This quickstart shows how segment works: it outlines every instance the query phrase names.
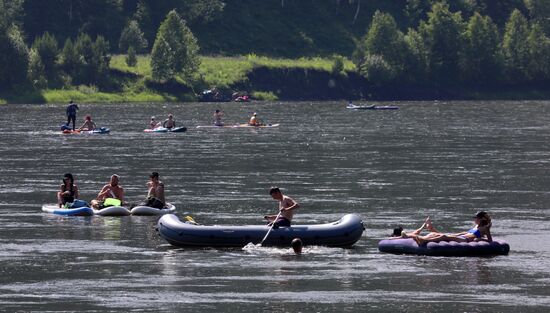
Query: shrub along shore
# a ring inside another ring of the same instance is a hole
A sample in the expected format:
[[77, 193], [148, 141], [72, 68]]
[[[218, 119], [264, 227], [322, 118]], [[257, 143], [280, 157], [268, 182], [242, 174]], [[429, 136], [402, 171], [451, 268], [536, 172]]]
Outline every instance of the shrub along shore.
[[550, 91], [543, 86], [529, 85], [511, 87], [504, 92], [502, 87], [458, 86], [451, 88], [439, 88], [434, 86], [408, 85], [394, 85], [378, 86], [369, 82], [355, 71], [355, 66], [349, 59], [342, 59], [341, 65], [333, 58], [316, 58], [282, 59], [262, 57], [254, 55], [235, 57], [202, 57], [198, 73], [190, 80], [179, 77], [163, 83], [156, 82], [151, 75], [150, 56], [146, 55], [137, 56], [137, 66], [129, 67], [125, 61], [125, 55], [114, 55], [111, 59], [109, 73], [111, 84], [106, 90], [93, 85], [81, 85], [57, 89], [34, 89], [0, 93], [0, 103], [66, 103], [69, 99], [82, 103], [143, 102], [197, 102], [202, 91], [214, 87], [226, 93], [239, 92], [249, 94], [253, 100], [284, 101], [363, 100], [389, 101], [398, 100], [473, 100], [518, 99], [550, 99]]

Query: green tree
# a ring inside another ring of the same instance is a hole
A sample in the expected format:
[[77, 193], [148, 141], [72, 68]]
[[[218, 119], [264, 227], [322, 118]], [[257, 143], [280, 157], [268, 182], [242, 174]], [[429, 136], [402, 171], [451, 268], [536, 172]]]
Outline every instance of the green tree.
[[462, 18], [459, 12], [455, 13], [450, 12], [448, 6], [444, 3], [436, 3], [432, 6], [432, 10], [428, 14], [428, 21], [420, 23], [419, 30], [427, 50], [428, 58], [428, 67], [429, 73], [433, 80], [444, 84], [457, 81], [459, 75], [459, 65], [461, 50], [463, 46], [461, 33], [463, 32], [464, 24]]
[[475, 13], [470, 19], [467, 25], [464, 35], [464, 48], [461, 65], [465, 79], [471, 82], [482, 83], [489, 82], [499, 77], [501, 65], [500, 58], [500, 42], [499, 33], [497, 27], [488, 16], [482, 17], [479, 13]]
[[[365, 76], [370, 76], [369, 80], [376, 76], [385, 80], [391, 77], [394, 79], [401, 77], [404, 71], [407, 48], [403, 33], [399, 30], [393, 17], [388, 14], [376, 11], [368, 31], [366, 35], [358, 46], [355, 55], [356, 65], [360, 70], [359, 72]], [[369, 66], [375, 66], [377, 73], [388, 67], [389, 71], [386, 75], [368, 75]]]
[[527, 39], [527, 43], [529, 52], [528, 74], [530, 78], [538, 81], [550, 79], [550, 39], [545, 34], [540, 24], [534, 23], [531, 27], [531, 29]]
[[130, 67], [135, 67], [137, 64], [137, 58], [136, 53], [133, 47], [131, 45], [128, 49], [127, 54], [125, 60], [126, 64]]
[[67, 38], [65, 42], [62, 50], [59, 57], [60, 64], [62, 68], [68, 75], [72, 76], [75, 72], [80, 66], [82, 62], [78, 53], [75, 48], [74, 44], [70, 38]]
[[94, 82], [98, 83], [102, 83], [106, 81], [108, 76], [109, 68], [111, 57], [109, 51], [109, 42], [102, 36], [97, 36], [96, 40], [92, 45], [92, 57], [89, 63], [90, 65], [90, 69]]
[[515, 82], [521, 82], [529, 79], [528, 69], [530, 61], [530, 56], [529, 47], [527, 41], [529, 34], [529, 27], [527, 19], [523, 16], [519, 10], [514, 10], [511, 15], [505, 26], [505, 31], [503, 37], [503, 50], [505, 66], [510, 81]]
[[539, 24], [543, 29], [546, 35], [550, 37], [550, 1], [546, 0], [524, 0], [525, 4], [529, 11], [531, 18]]
[[0, 0], [0, 89], [12, 87], [15, 85], [24, 83], [27, 79], [29, 55], [28, 47], [26, 45], [19, 27], [20, 23], [21, 9], [22, 1], [18, 0], [8, 1]]
[[424, 41], [420, 33], [414, 29], [409, 28], [407, 33], [405, 37], [405, 41], [407, 45], [407, 58], [405, 62], [405, 72], [407, 76], [406, 78], [409, 82], [418, 83], [424, 82], [427, 78], [428, 56], [427, 49], [425, 45]]
[[39, 53], [33, 47], [29, 52], [29, 61], [28, 74], [28, 78], [32, 84], [36, 88], [42, 88], [47, 86], [47, 81], [45, 72], [45, 67], [42, 61]]
[[175, 10], [172, 10], [160, 26], [153, 47], [151, 57], [151, 63], [153, 78], [159, 80], [165, 80], [173, 78], [176, 74], [182, 74], [188, 77], [198, 70], [200, 62], [198, 55], [198, 45], [196, 39], [191, 31]]
[[46, 32], [41, 36], [36, 38], [32, 45], [32, 49], [37, 53], [39, 58], [41, 62], [44, 67], [44, 73], [48, 79], [54, 78], [56, 74], [56, 65], [58, 57], [59, 51], [57, 40], [56, 41], [55, 37]]
[[148, 46], [148, 42], [145, 38], [144, 34], [141, 30], [137, 21], [131, 20], [128, 24], [123, 30], [119, 40], [119, 51], [127, 51], [131, 46], [135, 52], [141, 53], [145, 51]]
[[27, 79], [28, 64], [29, 58], [29, 51], [17, 26], [14, 25], [8, 28], [0, 28], [0, 55], [0, 89], [3, 87], [11, 87], [15, 85], [24, 83]]

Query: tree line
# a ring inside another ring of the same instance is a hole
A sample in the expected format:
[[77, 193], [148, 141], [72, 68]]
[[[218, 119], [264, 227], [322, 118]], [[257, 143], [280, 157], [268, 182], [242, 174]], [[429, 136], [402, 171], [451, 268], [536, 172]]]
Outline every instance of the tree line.
[[[150, 54], [153, 79], [164, 82], [177, 76], [190, 77], [197, 71], [199, 64], [199, 44], [188, 23], [207, 23], [219, 17], [227, 3], [217, 0], [171, 0], [159, 1], [137, 0], [51, 0], [0, 0], [0, 63], [0, 89], [31, 85], [39, 89], [48, 87], [53, 88], [83, 84], [93, 84], [106, 89], [111, 83], [109, 66], [111, 52], [125, 53], [128, 66], [136, 66], [137, 54]], [[440, 86], [451, 86], [458, 83], [478, 86], [543, 82], [550, 80], [550, 18], [550, 0], [458, 0], [454, 1], [436, 0], [373, 0], [368, 3], [375, 7], [390, 7], [399, 15], [397, 20], [389, 13], [376, 11], [372, 17], [366, 33], [357, 43], [352, 58], [359, 73], [375, 84], [418, 84]], [[308, 0], [288, 0], [279, 4], [286, 10], [315, 6], [329, 8], [327, 3]], [[355, 24], [361, 5], [360, 0], [336, 0], [331, 6], [353, 8]], [[343, 68], [342, 57], [336, 56], [334, 69]]]
[[[93, 38], [86, 33], [81, 33], [73, 40], [69, 36], [61, 47], [53, 35], [48, 32], [36, 37], [29, 48], [26, 44], [17, 17], [21, 9], [22, 2], [17, 0], [11, 1], [0, 0], [0, 41], [7, 44], [0, 47], [0, 87], [9, 88], [24, 88], [29, 84], [38, 89], [86, 84], [95, 85], [108, 90], [111, 82], [109, 67], [111, 56], [110, 43], [101, 34]], [[176, 76], [189, 77], [198, 70], [199, 62], [198, 52], [199, 47], [196, 39], [184, 19], [173, 9], [168, 13], [158, 29], [151, 51], [151, 66], [153, 79], [161, 81], [172, 79]], [[135, 20], [130, 20], [122, 32], [118, 42], [119, 49], [127, 51], [126, 63], [131, 67], [137, 64], [136, 53], [149, 53], [147, 39]]]
[[448, 5], [444, 2], [434, 3], [427, 15], [427, 19], [420, 21], [417, 28], [410, 28], [404, 33], [399, 29], [395, 20], [390, 14], [377, 11], [374, 15], [367, 33], [359, 42], [353, 56], [358, 72], [372, 82], [378, 84], [396, 83], [428, 84], [439, 86], [450, 86], [457, 84], [490, 86], [508, 84], [520, 84], [550, 81], [550, 40], [543, 30], [543, 24], [536, 19], [529, 20], [518, 10], [513, 10], [501, 31], [489, 16], [474, 13], [468, 20], [464, 20], [460, 12], [451, 12]]

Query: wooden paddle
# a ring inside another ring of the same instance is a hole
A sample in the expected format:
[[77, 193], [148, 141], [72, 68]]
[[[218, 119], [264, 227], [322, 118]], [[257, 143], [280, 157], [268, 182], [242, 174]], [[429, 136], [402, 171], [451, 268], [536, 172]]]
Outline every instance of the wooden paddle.
[[267, 238], [273, 228], [276, 221], [277, 221], [280, 216], [282, 212], [281, 210], [280, 210], [277, 216], [273, 221], [270, 228], [263, 239], [262, 240], [260, 244], [262, 247], [264, 243], [264, 242]]

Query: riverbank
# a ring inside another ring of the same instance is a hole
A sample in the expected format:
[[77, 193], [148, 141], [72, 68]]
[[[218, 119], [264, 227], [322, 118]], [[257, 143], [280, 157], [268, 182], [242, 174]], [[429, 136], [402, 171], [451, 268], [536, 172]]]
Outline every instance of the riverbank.
[[384, 101], [407, 100], [451, 100], [550, 99], [550, 91], [544, 85], [506, 86], [482, 87], [478, 86], [453, 86], [453, 88], [442, 88], [437, 86], [393, 85], [376, 86], [356, 73], [354, 64], [349, 59], [339, 58], [342, 63], [339, 67], [335, 58], [276, 59], [252, 55], [237, 57], [201, 57], [201, 64], [199, 70], [194, 77], [186, 78], [178, 77], [171, 81], [159, 83], [151, 78], [150, 56], [139, 56], [136, 67], [126, 66], [124, 55], [116, 55], [111, 58], [109, 77], [109, 83], [100, 87], [92, 85], [66, 86], [62, 88], [48, 89], [20, 88], [15, 91], [0, 92], [0, 104], [11, 103], [65, 103], [70, 99], [82, 103], [149, 102], [190, 102], [199, 101], [201, 91], [215, 87], [229, 97], [233, 92], [248, 93], [253, 100], [286, 101], [323, 100], [369, 100]]

